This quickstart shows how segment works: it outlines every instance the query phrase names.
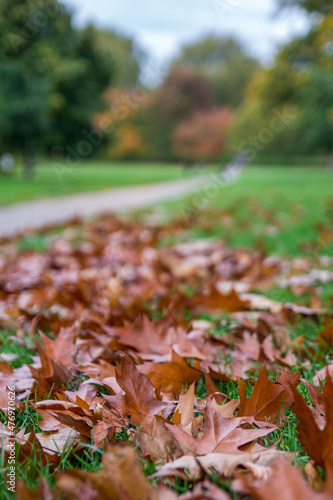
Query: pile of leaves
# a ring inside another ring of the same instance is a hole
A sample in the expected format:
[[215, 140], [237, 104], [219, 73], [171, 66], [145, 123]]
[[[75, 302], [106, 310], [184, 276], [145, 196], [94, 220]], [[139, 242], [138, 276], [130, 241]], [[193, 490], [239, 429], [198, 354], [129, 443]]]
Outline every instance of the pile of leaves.
[[[323, 283], [333, 281], [333, 273], [323, 267], [315, 270], [307, 259], [286, 260], [249, 251], [228, 249], [221, 241], [205, 240], [165, 245], [168, 240], [185, 236], [189, 226], [179, 219], [165, 224], [153, 217], [122, 219], [110, 214], [93, 221], [74, 221], [61, 231], [44, 228], [39, 237], [49, 237], [46, 252], [19, 251], [18, 239], [2, 241], [0, 257], [0, 324], [2, 343], [0, 369], [0, 401], [2, 428], [2, 456], [6, 464], [10, 434], [7, 417], [8, 387], [16, 386], [17, 498], [28, 499], [121, 499], [125, 500], [166, 499], [217, 499], [246, 498], [275, 500], [281, 497], [281, 488], [288, 500], [333, 498], [333, 407], [332, 358], [333, 330], [330, 309], [324, 308], [318, 291]], [[299, 305], [271, 300], [268, 293], [275, 288], [291, 290], [302, 299]], [[316, 335], [297, 334], [299, 325], [311, 325]], [[13, 352], [6, 351], [5, 346], [14, 346]]]

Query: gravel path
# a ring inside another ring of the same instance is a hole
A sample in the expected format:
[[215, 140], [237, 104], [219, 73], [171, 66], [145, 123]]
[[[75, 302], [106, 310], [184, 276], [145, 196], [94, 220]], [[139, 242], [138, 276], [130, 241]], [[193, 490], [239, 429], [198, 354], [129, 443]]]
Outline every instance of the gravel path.
[[22, 203], [0, 208], [0, 237], [10, 235], [28, 228], [37, 228], [43, 225], [66, 221], [75, 215], [84, 217], [93, 216], [105, 211], [113, 211], [120, 212], [129, 209], [135, 209], [147, 206], [167, 199], [176, 198], [202, 185], [203, 177], [162, 183], [118, 188], [110, 190], [67, 196]]

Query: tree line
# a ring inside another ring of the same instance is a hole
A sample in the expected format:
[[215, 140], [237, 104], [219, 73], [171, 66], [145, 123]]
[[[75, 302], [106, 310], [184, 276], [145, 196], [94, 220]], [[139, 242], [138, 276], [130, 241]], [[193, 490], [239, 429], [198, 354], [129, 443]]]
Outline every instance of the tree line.
[[262, 67], [234, 38], [210, 34], [183, 47], [157, 85], [151, 87], [142, 77], [148, 56], [131, 38], [113, 30], [101, 30], [91, 25], [79, 30], [73, 24], [73, 11], [57, 0], [1, 0], [0, 8], [0, 151], [9, 151], [22, 157], [26, 175], [31, 175], [37, 155], [50, 155], [56, 158], [85, 158], [92, 155], [113, 159], [181, 160], [188, 162], [218, 160], [225, 154], [241, 154], [251, 161], [256, 155], [282, 153], [291, 154], [328, 153], [332, 148], [333, 120], [333, 9], [331, 0], [279, 0], [280, 9], [302, 8], [311, 15], [311, 28], [305, 36], [296, 38], [281, 48], [269, 68]]

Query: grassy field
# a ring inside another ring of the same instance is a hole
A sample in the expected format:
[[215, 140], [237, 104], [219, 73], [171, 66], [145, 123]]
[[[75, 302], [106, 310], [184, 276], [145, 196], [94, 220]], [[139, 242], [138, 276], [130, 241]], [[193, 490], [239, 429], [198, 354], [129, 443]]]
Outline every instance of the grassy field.
[[[278, 167], [251, 166], [246, 168], [235, 182], [223, 185], [216, 191], [212, 186], [216, 185], [218, 173], [209, 174], [207, 181], [186, 199], [168, 202], [163, 205], [169, 215], [186, 217], [192, 214], [198, 222], [184, 238], [222, 238], [229, 246], [261, 249], [267, 253], [287, 256], [333, 254], [333, 242], [326, 238], [333, 226], [333, 173], [324, 168]], [[17, 179], [0, 179], [0, 204], [6, 204], [21, 200], [102, 189], [107, 187], [163, 181], [184, 178], [183, 167], [172, 165], [139, 165], [123, 164], [108, 166], [104, 164], [88, 164], [79, 171], [72, 172], [64, 183], [58, 183], [55, 176], [51, 184], [52, 172], [45, 168], [40, 168], [35, 180], [27, 184]], [[35, 234], [19, 241], [20, 248], [42, 251], [47, 243], [48, 236]], [[179, 238], [167, 238], [165, 244], [177, 242]]]
[[164, 181], [184, 178], [184, 172], [181, 166], [169, 164], [145, 164], [97, 162], [83, 163], [60, 176], [52, 163], [42, 162], [37, 166], [35, 177], [28, 181], [22, 178], [21, 170], [16, 170], [12, 176], [0, 176], [0, 205], [6, 205], [22, 201], [70, 194], [105, 189], [115, 187]]
[[[188, 237], [193, 238], [213, 237], [222, 238], [231, 246], [261, 249], [270, 254], [290, 255], [292, 256], [313, 254], [317, 247], [324, 246], [323, 250], [328, 251], [330, 246], [325, 236], [333, 227], [333, 173], [324, 168], [276, 167], [261, 167], [251, 166], [246, 168], [235, 182], [223, 186], [217, 191], [212, 188], [217, 178], [213, 176], [193, 195], [178, 204], [170, 203], [166, 205], [170, 212], [184, 216], [192, 213], [199, 221], [202, 216], [206, 222], [197, 226]], [[205, 206], [205, 211], [199, 208]], [[211, 212], [207, 221], [209, 210]]]

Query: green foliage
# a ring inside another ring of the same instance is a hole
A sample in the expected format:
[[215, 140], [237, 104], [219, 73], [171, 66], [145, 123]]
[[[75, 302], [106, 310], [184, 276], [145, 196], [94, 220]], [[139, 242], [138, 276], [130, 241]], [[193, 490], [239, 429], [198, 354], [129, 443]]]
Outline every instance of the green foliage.
[[1, 70], [0, 93], [0, 135], [2, 144], [13, 150], [20, 151], [24, 150], [30, 168], [34, 149], [48, 149], [57, 144], [64, 146], [72, 144], [81, 139], [83, 130], [89, 127], [92, 114], [102, 103], [101, 92], [110, 83], [113, 72], [113, 64], [104, 52], [96, 48], [94, 28], [89, 27], [80, 31], [74, 29], [71, 24], [72, 18], [71, 12], [61, 2], [44, 0], [2, 0], [0, 4], [0, 62]]
[[259, 67], [259, 63], [249, 56], [246, 53], [240, 44], [234, 38], [227, 38], [215, 35], [209, 35], [196, 42], [188, 45], [183, 48], [180, 56], [175, 64], [184, 64], [189, 67], [198, 72], [209, 82], [213, 90], [214, 102], [219, 105], [235, 107], [239, 105], [242, 101], [244, 96], [244, 91], [254, 72]]
[[[237, 149], [243, 149], [249, 145], [254, 146], [254, 151], [249, 152], [250, 159], [264, 151], [303, 154], [323, 152], [327, 154], [333, 148], [333, 110], [332, 106], [333, 98], [333, 63], [332, 54], [333, 22], [331, 16], [321, 18], [313, 27], [306, 36], [295, 39], [283, 48], [277, 56], [273, 67], [257, 73], [250, 85], [247, 94], [247, 98], [238, 113], [232, 136], [233, 145]], [[276, 113], [285, 114], [290, 118], [271, 127], [272, 121]], [[257, 144], [252, 141], [255, 136]], [[267, 136], [267, 127], [270, 131]]]
[[282, 8], [293, 7], [298, 7], [302, 8], [311, 13], [314, 12], [318, 12], [325, 15], [333, 13], [333, 7], [332, 0], [280, 0], [280, 5]]
[[115, 76], [113, 81], [113, 85], [123, 88], [132, 87], [140, 83], [140, 78], [141, 68], [146, 58], [146, 54], [144, 52], [136, 43], [132, 38], [123, 35], [115, 31], [109, 30], [100, 30], [95, 28], [95, 34], [97, 47], [103, 52], [109, 53], [110, 61], [115, 61]]

